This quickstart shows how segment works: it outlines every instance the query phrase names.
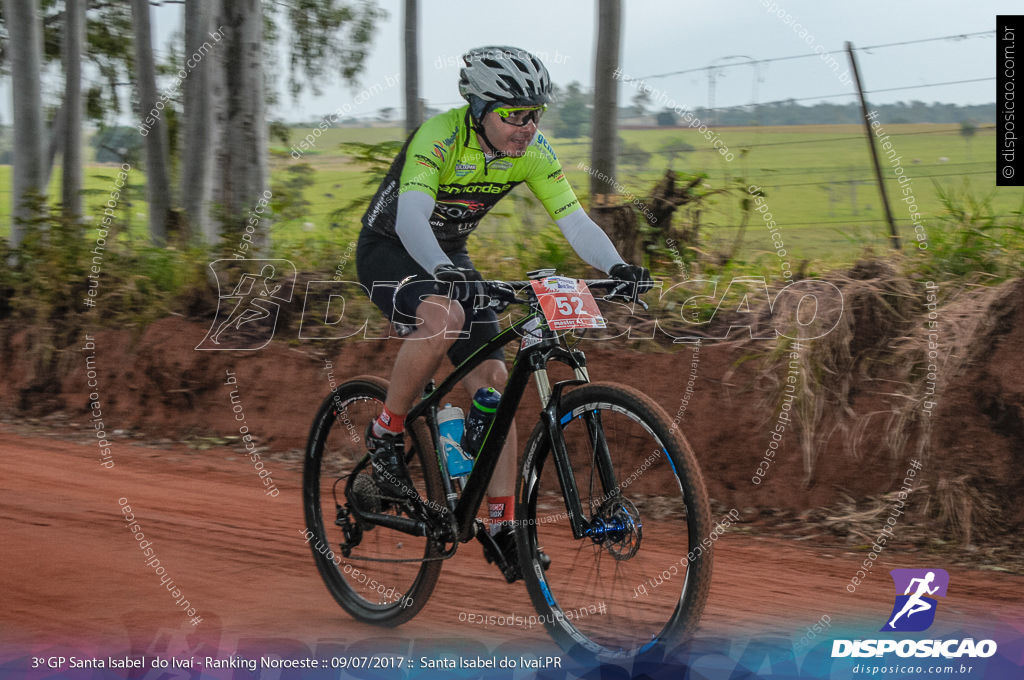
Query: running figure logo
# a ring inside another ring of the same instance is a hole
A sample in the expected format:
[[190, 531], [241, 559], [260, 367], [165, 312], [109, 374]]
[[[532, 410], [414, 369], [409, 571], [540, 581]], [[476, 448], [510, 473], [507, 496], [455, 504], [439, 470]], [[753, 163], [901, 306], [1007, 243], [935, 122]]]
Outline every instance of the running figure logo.
[[[249, 260], [223, 259], [211, 263], [210, 267], [216, 275], [219, 289], [218, 308], [212, 325], [205, 338], [195, 349], [200, 350], [257, 350], [268, 344], [273, 336], [282, 303], [290, 302], [293, 294], [296, 270], [289, 260]], [[231, 284], [237, 276], [237, 283]]]
[[898, 569], [890, 571], [896, 590], [896, 595], [894, 607], [888, 621], [881, 631], [919, 632], [928, 629], [933, 623], [937, 607], [937, 600], [929, 596], [945, 597], [949, 581], [949, 574], [943, 569]]

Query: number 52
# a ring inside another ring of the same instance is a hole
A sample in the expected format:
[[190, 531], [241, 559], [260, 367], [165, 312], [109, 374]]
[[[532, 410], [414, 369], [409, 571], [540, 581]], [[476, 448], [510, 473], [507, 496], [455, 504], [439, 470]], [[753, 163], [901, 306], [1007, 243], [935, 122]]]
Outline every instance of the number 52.
[[559, 313], [563, 315], [569, 315], [573, 314], [573, 304], [575, 304], [575, 314], [579, 315], [583, 314], [583, 300], [579, 297], [574, 296], [570, 298], [563, 296], [557, 296], [555, 299]]

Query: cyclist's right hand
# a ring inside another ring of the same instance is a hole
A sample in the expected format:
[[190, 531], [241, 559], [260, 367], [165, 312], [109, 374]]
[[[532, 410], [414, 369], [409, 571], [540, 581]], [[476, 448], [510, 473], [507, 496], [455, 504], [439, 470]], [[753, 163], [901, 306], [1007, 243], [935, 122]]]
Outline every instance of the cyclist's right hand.
[[453, 284], [451, 298], [461, 302], [472, 302], [477, 295], [485, 295], [481, 274], [474, 269], [462, 268], [447, 264], [442, 264], [435, 268], [433, 274], [436, 280], [444, 283]]

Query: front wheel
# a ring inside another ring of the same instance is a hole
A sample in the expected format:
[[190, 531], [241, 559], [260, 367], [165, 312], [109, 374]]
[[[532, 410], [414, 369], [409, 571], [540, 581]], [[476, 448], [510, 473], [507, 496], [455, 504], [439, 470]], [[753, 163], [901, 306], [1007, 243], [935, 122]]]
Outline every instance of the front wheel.
[[[556, 641], [573, 656], [610, 661], [642, 655], [656, 647], [669, 648], [693, 633], [701, 617], [710, 584], [712, 564], [710, 545], [701, 545], [712, 529], [711, 513], [704, 483], [691, 447], [660, 406], [638, 391], [620, 384], [596, 383], [577, 388], [562, 397], [558, 412], [559, 426], [590, 535], [574, 539], [552, 451], [552, 440], [542, 422], [534, 431], [526, 447], [516, 507], [517, 541], [527, 588], [543, 623]], [[538, 553], [543, 550], [552, 561], [547, 571], [542, 567]]]

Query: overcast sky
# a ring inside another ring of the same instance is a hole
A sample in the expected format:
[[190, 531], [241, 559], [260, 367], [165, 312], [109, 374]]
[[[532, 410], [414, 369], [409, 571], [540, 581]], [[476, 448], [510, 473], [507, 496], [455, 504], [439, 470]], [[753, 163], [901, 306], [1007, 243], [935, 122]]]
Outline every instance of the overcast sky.
[[[917, 100], [972, 104], [994, 102], [995, 15], [1024, 12], [1023, 0], [778, 0], [720, 0], [713, 2], [686, 0], [623, 0], [622, 72], [664, 92], [675, 104], [692, 107], [709, 105], [708, 65], [728, 66], [716, 70], [716, 108], [794, 98], [810, 105], [822, 100], [838, 103], [851, 102], [852, 84], [843, 84], [814, 51], [820, 47], [841, 62], [840, 75], [849, 67], [842, 46], [849, 39], [857, 48], [984, 32], [988, 34], [858, 51], [864, 84], [870, 95], [871, 103]], [[421, 93], [431, 107], [446, 108], [461, 104], [457, 88], [459, 56], [472, 46], [509, 45], [532, 50], [544, 58], [554, 81], [561, 86], [577, 80], [588, 89], [592, 87], [596, 20], [595, 0], [513, 0], [509, 2], [453, 2], [449, 0], [420, 0]], [[389, 78], [401, 73], [402, 0], [378, 0], [389, 15], [378, 27], [365, 73], [356, 89], [348, 88], [336, 76], [321, 82], [322, 96], [303, 95], [297, 103], [288, 97], [285, 80], [288, 33], [282, 29], [280, 104], [270, 115], [285, 120], [309, 120], [348, 105], [352, 115], [371, 116], [384, 107], [402, 108], [401, 83], [388, 88]], [[182, 4], [170, 4], [153, 10], [157, 52], [163, 54], [173, 33], [181, 28]], [[353, 104], [361, 89], [380, 83], [386, 90], [359, 105]], [[0, 85], [6, 122], [11, 121], [9, 78]], [[626, 106], [637, 91], [624, 84], [620, 86], [620, 103]], [[977, 82], [931, 87], [921, 85], [981, 79]], [[694, 69], [698, 71], [658, 78], [650, 76]], [[804, 56], [752, 65], [742, 62]], [[783, 16], [767, 11], [774, 4]], [[787, 26], [785, 13], [794, 18]]]
[[[840, 75], [848, 66], [843, 46], [848, 39], [858, 48], [995, 30], [996, 14], [1024, 13], [1022, 0], [883, 0], [780, 0], [777, 5], [808, 30], [803, 39], [783, 18], [767, 12], [773, 0], [725, 0], [711, 3], [682, 0], [623, 0], [622, 72], [636, 78], [722, 64], [805, 55], [809, 58], [736, 66], [717, 71], [716, 107], [798, 98], [811, 105], [825, 96], [851, 92], [814, 52], [818, 44], [841, 61]], [[562, 86], [574, 80], [592, 88], [597, 4], [592, 0], [516, 0], [512, 2], [457, 3], [438, 0], [420, 0], [421, 91], [431, 106], [442, 108], [459, 104], [456, 60], [470, 47], [492, 44], [511, 45], [543, 53], [554, 81]], [[873, 103], [916, 100], [974, 104], [994, 102], [994, 34], [862, 51], [858, 53], [866, 90], [895, 90], [868, 95]], [[277, 114], [286, 119], [309, 118], [311, 113], [328, 112], [348, 103], [357, 114], [370, 114], [384, 107], [402, 107], [400, 85], [357, 107], [351, 104], [356, 93], [336, 81], [325, 87], [321, 98], [303, 97], [297, 105], [284, 98]], [[362, 86], [387, 83], [387, 76], [401, 72], [401, 0], [380, 0], [390, 16], [379, 28]], [[708, 105], [708, 70], [691, 73], [647, 80], [677, 102], [692, 107]], [[910, 89], [915, 86], [976, 79], [989, 79], [974, 83]], [[627, 103], [636, 91], [622, 85], [619, 102]], [[852, 101], [850, 97], [828, 98], [837, 103]]]

